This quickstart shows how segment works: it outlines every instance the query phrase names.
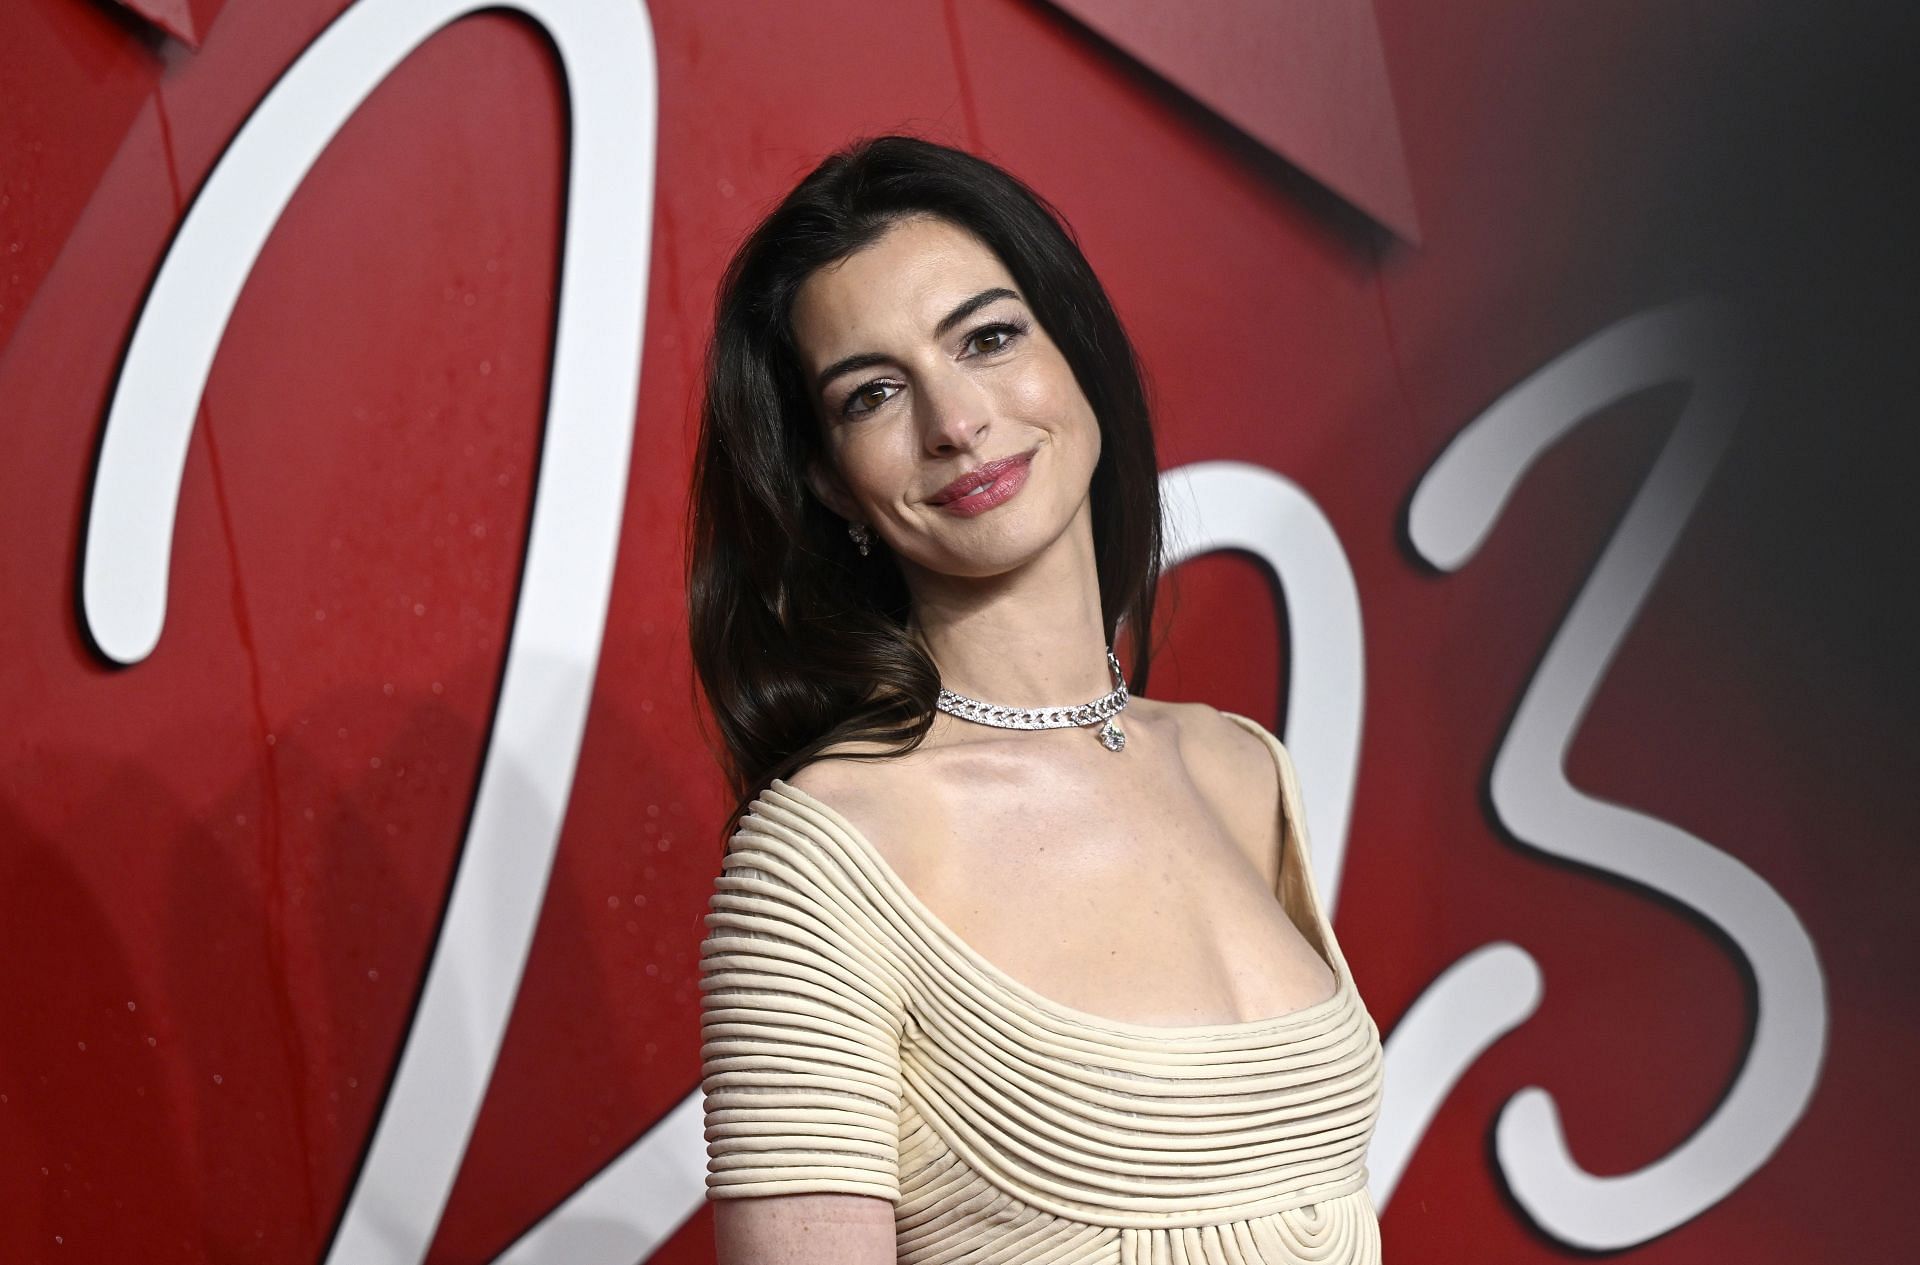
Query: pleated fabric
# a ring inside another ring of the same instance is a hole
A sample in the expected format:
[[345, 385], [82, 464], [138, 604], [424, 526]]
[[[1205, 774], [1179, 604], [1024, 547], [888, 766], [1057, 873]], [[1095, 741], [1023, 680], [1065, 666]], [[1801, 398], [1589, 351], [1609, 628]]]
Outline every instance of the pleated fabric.
[[1129, 1265], [1338, 1265], [1379, 1261], [1379, 1236], [1364, 1161], [1384, 1086], [1381, 1044], [1315, 893], [1297, 780], [1286, 748], [1258, 722], [1225, 712], [1269, 744], [1280, 776], [1285, 848], [1277, 898], [1336, 975], [1331, 998], [1270, 1020], [1184, 1027], [1127, 1024], [1077, 1011], [1037, 994], [975, 953], [914, 896], [867, 840], [831, 807], [779, 779], [757, 799], [732, 839], [709, 908], [701, 965], [703, 1082], [710, 1198], [805, 1192], [868, 1193], [894, 1204], [898, 1260], [922, 1265], [1107, 1262]]

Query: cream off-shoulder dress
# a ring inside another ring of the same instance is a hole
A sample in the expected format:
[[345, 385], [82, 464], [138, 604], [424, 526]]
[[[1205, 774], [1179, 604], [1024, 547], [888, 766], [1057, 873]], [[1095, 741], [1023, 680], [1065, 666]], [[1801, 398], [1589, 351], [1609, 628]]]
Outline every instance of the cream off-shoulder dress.
[[1379, 1232], [1364, 1161], [1383, 1092], [1383, 1055], [1376, 1031], [1314, 890], [1300, 791], [1285, 746], [1255, 720], [1226, 713], [1268, 743], [1280, 775], [1284, 846], [1276, 899], [1336, 976], [1333, 996], [1275, 1019], [1177, 1028], [1112, 1021], [1050, 1001], [990, 964], [933, 915], [849, 822], [828, 805], [777, 778], [755, 801], [731, 839], [706, 919], [701, 961], [703, 1086], [710, 1199], [804, 1192], [867, 1193], [894, 1204], [898, 1261], [919, 1263], [1332, 1264], [1379, 1261]]

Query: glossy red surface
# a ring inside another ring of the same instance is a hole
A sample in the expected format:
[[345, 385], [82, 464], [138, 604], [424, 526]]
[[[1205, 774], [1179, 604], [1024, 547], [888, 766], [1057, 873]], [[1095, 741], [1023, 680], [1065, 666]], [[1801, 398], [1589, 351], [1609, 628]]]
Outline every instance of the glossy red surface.
[[[1227, 458], [1277, 469], [1310, 491], [1341, 537], [1364, 605], [1367, 713], [1338, 927], [1358, 983], [1385, 1033], [1447, 964], [1494, 938], [1523, 944], [1548, 979], [1540, 1012], [1474, 1064], [1430, 1127], [1384, 1219], [1388, 1260], [1527, 1263], [1571, 1259], [1513, 1206], [1488, 1158], [1491, 1121], [1521, 1086], [1554, 1091], [1577, 1159], [1602, 1174], [1642, 1167], [1682, 1141], [1715, 1105], [1750, 1038], [1749, 983], [1721, 940], [1668, 901], [1516, 847], [1487, 812], [1487, 764], [1519, 694], [1671, 424], [1677, 391], [1629, 397], [1553, 451], [1524, 483], [1471, 567], [1438, 576], [1405, 543], [1406, 498], [1446, 442], [1511, 384], [1618, 317], [1698, 288], [1747, 292], [1774, 340], [1814, 336], [1769, 306], [1815, 270], [1767, 212], [1769, 99], [1812, 102], [1822, 37], [1766, 5], [1379, 2], [1375, 8], [1422, 244], [1409, 246], [1045, 3], [755, 5], [651, 4], [662, 79], [658, 193], [636, 454], [607, 635], [557, 867], [497, 1070], [430, 1259], [488, 1262], [697, 1087], [697, 947], [727, 802], [697, 722], [685, 639], [679, 534], [704, 331], [721, 266], [754, 219], [823, 153], [856, 134], [904, 127], [979, 150], [1032, 182], [1069, 216], [1151, 373], [1164, 466]], [[228, 0], [195, 53], [97, 0], [12, 0], [0, 9], [0, 600], [8, 644], [0, 672], [0, 1261], [316, 1262], [324, 1251], [376, 1119], [436, 931], [490, 728], [524, 547], [547, 385], [569, 113], [552, 51], [534, 25], [499, 12], [459, 21], [405, 61], [326, 152], [269, 241], [226, 334], [188, 452], [165, 638], [150, 660], [120, 671], [92, 651], [75, 608], [87, 492], [119, 356], [179, 218], [253, 104], [343, 6], [342, 0]], [[1880, 589], [1835, 575], [1827, 548], [1854, 528], [1806, 490], [1843, 490], [1855, 513], [1900, 498], [1886, 468], [1808, 430], [1845, 410], [1816, 371], [1768, 382], [1567, 753], [1575, 784], [1691, 829], [1768, 879], [1809, 928], [1829, 976], [1831, 1035], [1813, 1105], [1768, 1164], [1707, 1214], [1625, 1256], [1636, 1262], [1890, 1260], [1916, 1222], [1892, 1186], [1916, 1159], [1920, 1104], [1902, 1092], [1916, 1040], [1911, 703], [1843, 630]], [[1200, 698], [1280, 726], [1289, 616], [1247, 558], [1216, 553], [1171, 577], [1151, 695]], [[710, 1261], [710, 1219], [697, 1213], [653, 1259]], [[1749, 69], [1741, 50], [1792, 45], [1803, 59]]]

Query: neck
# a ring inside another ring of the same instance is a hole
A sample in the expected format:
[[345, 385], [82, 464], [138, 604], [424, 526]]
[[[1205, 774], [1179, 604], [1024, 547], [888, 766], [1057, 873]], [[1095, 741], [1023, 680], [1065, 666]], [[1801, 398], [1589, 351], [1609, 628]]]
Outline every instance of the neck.
[[939, 668], [943, 687], [986, 702], [1017, 707], [1069, 706], [1088, 702], [1111, 691], [1115, 683], [1108, 663], [1089, 508], [1085, 505], [1050, 547], [1012, 571], [989, 577], [959, 577], [910, 569], [907, 577], [918, 635]]

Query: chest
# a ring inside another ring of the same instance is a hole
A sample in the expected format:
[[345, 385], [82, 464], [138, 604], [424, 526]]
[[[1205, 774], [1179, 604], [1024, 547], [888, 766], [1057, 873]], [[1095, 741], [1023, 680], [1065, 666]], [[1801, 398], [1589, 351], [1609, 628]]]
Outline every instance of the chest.
[[914, 831], [910, 886], [951, 931], [1001, 971], [1046, 998], [1090, 1014], [1131, 1023], [1178, 1026], [1269, 1018], [1322, 1000], [1333, 991], [1333, 974], [1272, 890], [1277, 856], [1262, 857], [1262, 849], [1278, 849], [1277, 823], [1264, 832], [1239, 831], [1198, 789], [1178, 778], [1136, 778], [1129, 785], [1093, 784], [1082, 778], [1054, 787], [1040, 770], [1008, 776], [992, 791], [977, 790], [924, 815]]

